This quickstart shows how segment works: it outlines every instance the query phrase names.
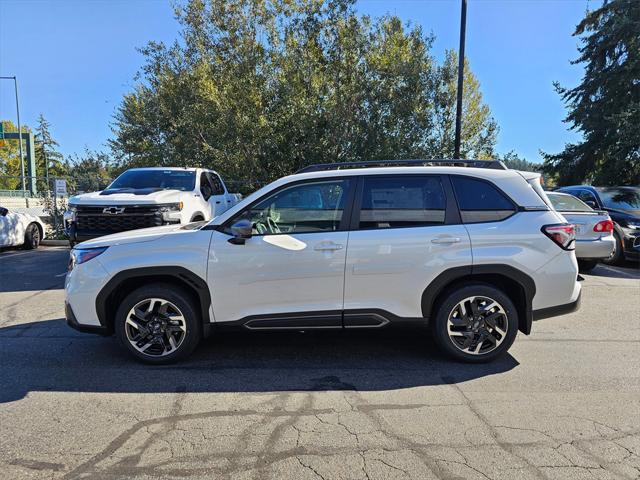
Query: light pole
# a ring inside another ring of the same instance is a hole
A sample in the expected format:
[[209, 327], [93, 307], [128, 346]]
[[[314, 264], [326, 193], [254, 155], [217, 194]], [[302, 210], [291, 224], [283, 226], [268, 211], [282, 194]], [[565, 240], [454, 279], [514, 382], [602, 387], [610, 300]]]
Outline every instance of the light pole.
[[461, 0], [461, 19], [460, 32], [459, 55], [458, 77], [457, 88], [456, 117], [455, 141], [454, 152], [454, 159], [460, 159], [461, 132], [463, 89], [464, 66], [466, 19], [467, 0]]
[[18, 130], [19, 138], [19, 149], [21, 169], [22, 186], [22, 190], [26, 191], [25, 175], [24, 164], [24, 160], [22, 142], [22, 135], [20, 117], [17, 80], [16, 76], [0, 76], [1, 80], [14, 80], [15, 95], [17, 115]]

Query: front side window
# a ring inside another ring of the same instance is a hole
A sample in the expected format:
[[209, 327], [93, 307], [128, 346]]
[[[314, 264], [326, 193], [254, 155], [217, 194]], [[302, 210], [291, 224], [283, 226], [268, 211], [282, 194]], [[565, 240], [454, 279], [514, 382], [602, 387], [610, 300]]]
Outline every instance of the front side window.
[[507, 218], [515, 212], [515, 207], [511, 201], [495, 187], [488, 182], [461, 176], [451, 176], [463, 223], [477, 223], [499, 221]]
[[204, 200], [208, 200], [213, 194], [213, 188], [211, 185], [209, 178], [207, 174], [203, 172], [200, 178], [200, 189]]
[[222, 182], [220, 178], [217, 174], [213, 173], [209, 173], [209, 177], [211, 184], [213, 188], [213, 195], [223, 195], [224, 193], [224, 188]]
[[579, 190], [576, 196], [581, 200], [584, 202], [593, 202], [597, 206], [597, 202], [595, 196], [590, 191], [586, 190]]
[[364, 182], [359, 223], [359, 229], [378, 229], [428, 226], [445, 224], [446, 199], [440, 177], [434, 176], [376, 176], [364, 178]]
[[346, 199], [351, 180], [336, 180], [299, 184], [283, 189], [262, 200], [242, 213], [238, 218], [246, 218], [252, 222], [254, 235], [305, 233], [339, 231], [345, 207]]

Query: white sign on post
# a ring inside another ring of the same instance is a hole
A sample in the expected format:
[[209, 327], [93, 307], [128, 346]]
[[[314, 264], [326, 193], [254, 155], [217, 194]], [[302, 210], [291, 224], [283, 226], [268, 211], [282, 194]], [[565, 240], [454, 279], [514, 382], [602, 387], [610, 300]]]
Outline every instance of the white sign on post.
[[67, 196], [67, 185], [66, 180], [62, 179], [56, 179], [55, 182], [55, 195], [63, 197]]

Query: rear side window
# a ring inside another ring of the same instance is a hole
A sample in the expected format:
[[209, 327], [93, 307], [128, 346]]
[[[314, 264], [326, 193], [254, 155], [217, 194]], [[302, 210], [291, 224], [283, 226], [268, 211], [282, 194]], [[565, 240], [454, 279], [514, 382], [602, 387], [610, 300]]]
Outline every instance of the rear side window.
[[444, 191], [440, 177], [434, 176], [376, 176], [364, 178], [363, 194], [360, 213], [359, 229], [377, 229], [427, 226], [444, 224], [445, 220], [446, 202]]
[[475, 223], [499, 221], [511, 216], [515, 211], [515, 207], [511, 201], [495, 187], [488, 182], [460, 176], [451, 176], [463, 223]]

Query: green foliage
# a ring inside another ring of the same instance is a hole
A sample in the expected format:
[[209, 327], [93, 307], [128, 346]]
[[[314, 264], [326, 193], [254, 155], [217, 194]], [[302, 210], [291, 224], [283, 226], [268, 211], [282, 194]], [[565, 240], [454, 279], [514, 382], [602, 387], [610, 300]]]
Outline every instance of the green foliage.
[[502, 156], [498, 157], [508, 168], [522, 171], [537, 172], [542, 172], [542, 164], [536, 163], [531, 162], [519, 156], [515, 151], [511, 150]]
[[103, 190], [111, 181], [114, 177], [114, 173], [110, 158], [107, 153], [93, 151], [86, 149], [83, 155], [76, 155], [69, 157], [65, 163], [65, 167], [68, 172], [66, 178], [68, 184], [68, 188], [71, 192], [80, 193]]
[[572, 128], [582, 133], [584, 138], [581, 142], [566, 145], [563, 152], [545, 155], [545, 171], [557, 176], [559, 184], [588, 182], [604, 185], [640, 184], [640, 3], [636, 0], [611, 0], [605, 2], [599, 9], [589, 12], [576, 28], [574, 35], [581, 37], [580, 56], [572, 63], [585, 63], [585, 72], [581, 84], [571, 89], [555, 86], [570, 111], [565, 120]]
[[[119, 168], [155, 165], [201, 166], [217, 169], [228, 178], [259, 184], [292, 172], [305, 165], [318, 162], [417, 157], [427, 158], [452, 157], [453, 145], [457, 62], [455, 53], [449, 52], [440, 66], [429, 53], [433, 39], [416, 26], [405, 25], [395, 16], [374, 19], [356, 14], [351, 0], [191, 0], [175, 9], [182, 28], [181, 40], [169, 46], [152, 42], [141, 50], [146, 59], [134, 90], [125, 96], [115, 116], [113, 127], [115, 137], [110, 143]], [[482, 98], [476, 77], [466, 67], [462, 151], [468, 157], [488, 158], [492, 155], [498, 128]]]
[[41, 177], [50, 177], [67, 175], [67, 170], [63, 160], [63, 156], [57, 149], [59, 146], [58, 142], [53, 138], [50, 131], [51, 125], [41, 113], [37, 121], [37, 126], [35, 130], [35, 150], [36, 176]]
[[[0, 143], [0, 189], [5, 190], [13, 190], [21, 188], [21, 183], [20, 178], [21, 173], [19, 145], [17, 140], [3, 139]], [[17, 127], [11, 120], [1, 120], [5, 133], [16, 132], [18, 131]], [[23, 132], [29, 131], [29, 127], [22, 125]]]

